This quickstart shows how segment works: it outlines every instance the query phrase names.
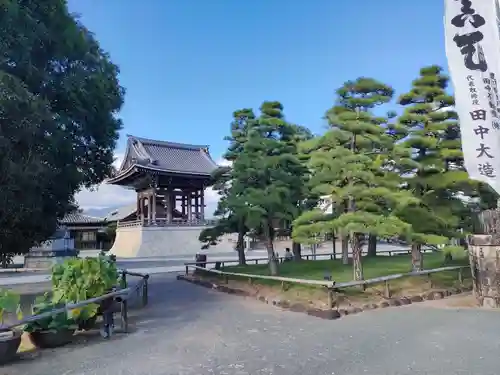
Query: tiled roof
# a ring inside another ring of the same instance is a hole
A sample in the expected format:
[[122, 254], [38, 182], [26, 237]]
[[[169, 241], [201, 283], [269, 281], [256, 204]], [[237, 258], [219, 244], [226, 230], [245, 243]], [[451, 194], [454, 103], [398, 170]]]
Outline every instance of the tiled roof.
[[153, 170], [177, 173], [209, 176], [217, 167], [217, 165], [210, 156], [206, 145], [193, 145], [147, 139], [128, 135], [127, 148], [125, 158], [118, 172], [118, 175], [133, 166], [141, 167]]
[[103, 218], [99, 218], [86, 215], [82, 214], [78, 212], [72, 212], [74, 213], [67, 214], [64, 218], [60, 220], [60, 224], [97, 224], [102, 223], [105, 221]]
[[135, 213], [137, 209], [137, 204], [135, 203], [133, 204], [117, 208], [106, 215], [105, 220], [108, 222], [112, 222], [122, 220]]

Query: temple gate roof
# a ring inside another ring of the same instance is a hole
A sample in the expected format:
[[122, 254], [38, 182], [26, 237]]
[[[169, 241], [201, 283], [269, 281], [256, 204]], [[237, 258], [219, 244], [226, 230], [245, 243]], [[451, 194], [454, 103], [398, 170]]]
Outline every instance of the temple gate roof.
[[196, 145], [179, 143], [148, 139], [128, 135], [127, 146], [123, 161], [115, 176], [107, 181], [111, 184], [118, 183], [122, 180], [134, 174], [139, 170], [162, 174], [170, 174], [205, 177], [209, 177], [218, 166], [210, 156], [207, 145]]

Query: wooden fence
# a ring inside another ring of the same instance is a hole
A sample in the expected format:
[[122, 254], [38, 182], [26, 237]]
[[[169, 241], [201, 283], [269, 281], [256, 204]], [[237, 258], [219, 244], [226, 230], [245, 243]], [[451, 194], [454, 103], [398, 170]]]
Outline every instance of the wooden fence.
[[333, 308], [335, 304], [337, 292], [342, 289], [360, 286], [364, 289], [368, 286], [384, 283], [384, 298], [390, 298], [391, 294], [389, 282], [395, 280], [407, 277], [429, 275], [436, 273], [450, 271], [457, 271], [457, 279], [461, 286], [463, 283], [463, 271], [469, 266], [455, 266], [443, 267], [434, 269], [395, 274], [386, 276], [363, 280], [338, 283], [328, 280], [316, 280], [292, 278], [277, 276], [272, 276], [240, 273], [223, 271], [214, 269], [209, 269], [191, 264], [186, 264], [186, 269], [191, 268], [199, 271], [211, 273], [222, 276], [226, 284], [230, 276], [248, 279], [250, 283], [253, 279], [269, 280], [281, 282], [283, 287], [287, 283], [292, 284], [296, 284], [318, 286], [324, 287], [327, 291], [328, 295], [328, 307]]
[[[0, 325], [0, 330], [6, 329], [7, 330], [46, 318], [55, 314], [67, 312], [83, 307], [90, 304], [95, 304], [112, 299], [120, 303], [120, 327], [123, 332], [128, 332], [128, 306], [129, 302], [136, 297], [140, 297], [142, 307], [146, 306], [148, 302], [148, 285], [149, 275], [130, 272], [122, 270], [122, 276], [126, 282], [128, 276], [133, 276], [141, 278], [137, 284], [131, 287], [116, 290], [98, 297], [72, 304], [68, 304], [62, 307], [54, 309], [50, 311], [27, 317], [10, 324]], [[111, 335], [110, 327], [106, 325], [104, 327], [105, 338], [109, 338]], [[111, 309], [110, 311], [104, 311], [102, 315], [107, 314], [112, 317], [114, 313]]]

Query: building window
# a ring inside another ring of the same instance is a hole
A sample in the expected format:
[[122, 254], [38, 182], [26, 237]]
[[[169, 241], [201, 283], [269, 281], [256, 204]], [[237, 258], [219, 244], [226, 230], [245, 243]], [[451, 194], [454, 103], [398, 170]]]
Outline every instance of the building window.
[[83, 242], [92, 242], [96, 241], [96, 232], [81, 232], [81, 236], [80, 240]]

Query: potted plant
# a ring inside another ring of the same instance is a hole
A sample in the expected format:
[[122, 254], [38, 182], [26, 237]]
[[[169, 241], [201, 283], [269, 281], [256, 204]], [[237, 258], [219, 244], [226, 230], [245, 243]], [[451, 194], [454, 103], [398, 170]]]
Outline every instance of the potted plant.
[[13, 293], [7, 290], [0, 289], [0, 363], [6, 363], [14, 358], [20, 345], [21, 339], [22, 331], [13, 330], [5, 328], [4, 323], [4, 318], [7, 313], [16, 314], [18, 319], [22, 319], [22, 316], [19, 303], [20, 299], [19, 295]]
[[[53, 298], [53, 303], [77, 303], [92, 298], [98, 297], [108, 293], [119, 284], [119, 274], [116, 264], [103, 254], [96, 258], [87, 258], [69, 259], [62, 263], [54, 266], [52, 270]], [[113, 299], [103, 301], [99, 304], [91, 304], [75, 310], [71, 311], [71, 316], [77, 323], [80, 329], [91, 329], [95, 324], [96, 316], [111, 307], [113, 303]]]
[[[53, 348], [65, 345], [71, 342], [77, 327], [73, 319], [69, 317], [67, 312], [55, 313], [45, 318], [35, 321], [29, 323], [24, 326], [24, 331], [28, 333], [33, 344], [34, 345], [39, 348]], [[65, 306], [60, 304], [55, 304], [48, 301], [44, 301], [33, 306], [33, 315], [36, 315], [48, 312], [57, 308]]]

